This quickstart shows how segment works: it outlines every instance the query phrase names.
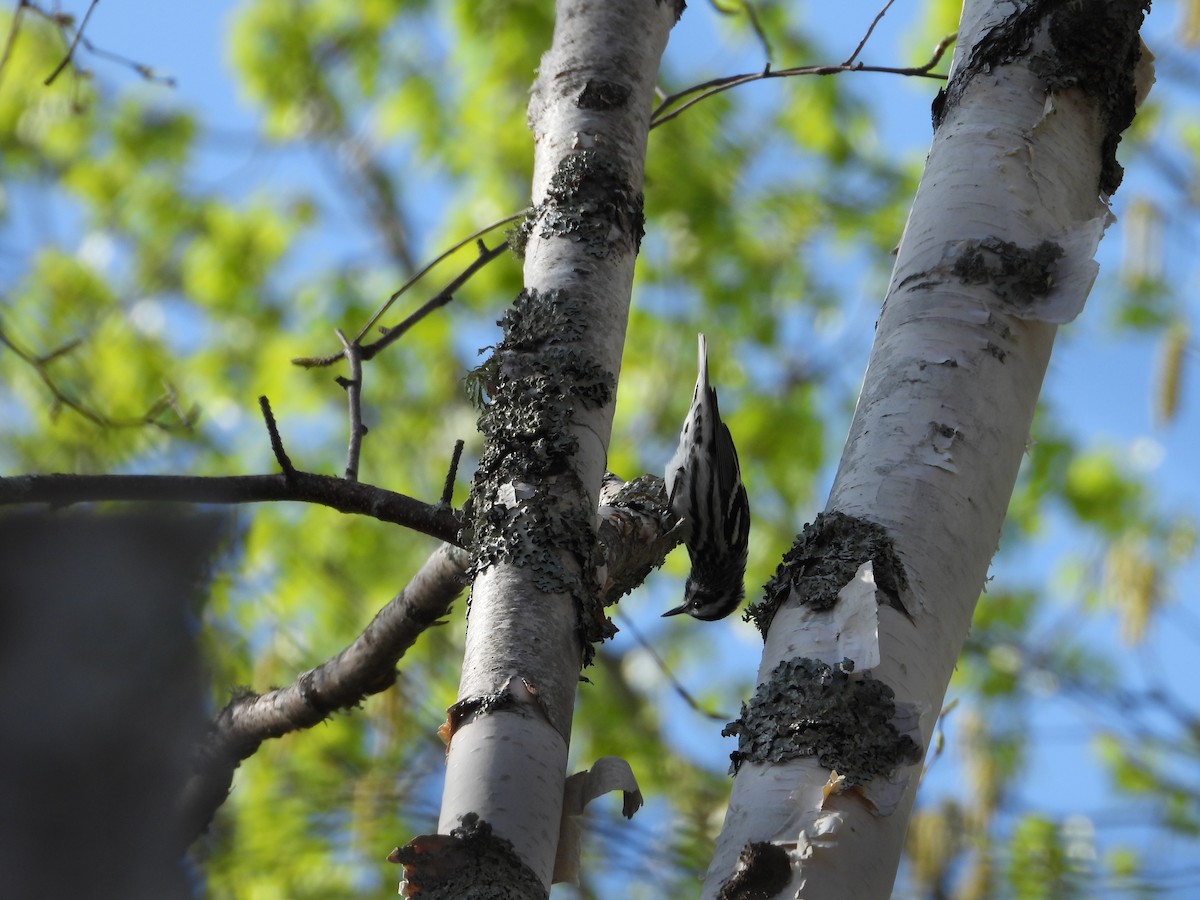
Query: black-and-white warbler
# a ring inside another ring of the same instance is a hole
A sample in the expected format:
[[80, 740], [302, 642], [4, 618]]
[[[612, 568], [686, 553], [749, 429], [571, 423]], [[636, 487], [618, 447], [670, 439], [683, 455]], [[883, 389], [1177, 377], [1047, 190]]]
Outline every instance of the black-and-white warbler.
[[748, 550], [749, 506], [732, 437], [720, 417], [716, 392], [709, 384], [706, 339], [701, 333], [698, 340], [698, 374], [692, 404], [684, 423], [677, 448], [666, 469], [665, 478], [670, 510], [685, 523], [685, 542], [693, 565], [686, 583], [684, 603], [663, 615], [686, 613], [697, 619], [711, 621], [730, 615], [740, 604], [744, 595], [743, 582]]

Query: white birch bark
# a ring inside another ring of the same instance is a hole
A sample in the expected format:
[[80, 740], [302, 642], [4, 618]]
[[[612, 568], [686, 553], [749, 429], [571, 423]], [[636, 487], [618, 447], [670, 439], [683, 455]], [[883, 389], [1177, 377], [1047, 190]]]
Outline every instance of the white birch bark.
[[[529, 107], [529, 123], [534, 133], [533, 215], [526, 224], [525, 286], [545, 297], [555, 290], [568, 299], [580, 335], [567, 343], [571, 351], [616, 379], [619, 372], [638, 240], [641, 232], [640, 199], [651, 101], [661, 55], [677, 15], [676, 3], [650, 0], [559, 0], [553, 46], [543, 57]], [[460, 702], [508, 694], [504, 710], [474, 712], [452, 732], [438, 832], [446, 833], [472, 812], [507, 840], [548, 889], [557, 847], [574, 698], [582, 657], [576, 606], [570, 593], [545, 590], [532, 566], [507, 558], [486, 567], [475, 580], [469, 613], [466, 649], [459, 695]], [[593, 542], [598, 493], [605, 469], [615, 394], [599, 405], [574, 404], [568, 429], [578, 446], [566, 464], [574, 475], [546, 484], [502, 483], [491, 497], [479, 499], [500, 515], [536, 514], [545, 529], [561, 509], [586, 510]], [[591, 229], [595, 215], [563, 195], [563, 175], [577, 165], [585, 178], [596, 178], [597, 167], [637, 197], [637, 222], [606, 223], [598, 235]], [[557, 550], [554, 564], [587, 586], [582, 560], [568, 550]]]
[[[1036, 3], [966, 0], [947, 103], [901, 243], [861, 392], [827, 509], [883, 526], [909, 581], [902, 599], [911, 618], [876, 600], [868, 563], [831, 611], [814, 611], [793, 594], [770, 623], [759, 682], [782, 660], [804, 657], [835, 665], [845, 658], [895, 690], [900, 732], [912, 725], [923, 755], [997, 543], [1058, 325], [1080, 312], [1098, 268], [1091, 256], [1111, 216], [1101, 190], [1104, 125], [1091, 96], [1031, 71], [1030, 55], [1055, 54], [1042, 21], [1035, 27], [1032, 47], [962, 77], [979, 42], [1016, 10], [1036, 11]], [[786, 851], [791, 881], [771, 886], [778, 896], [805, 898], [885, 898], [892, 888], [919, 776], [919, 760], [853, 791], [842, 792], [836, 775], [812, 756], [778, 763], [743, 763], [702, 896], [715, 898], [750, 842], [767, 842]], [[998, 272], [1000, 258], [1012, 245], [1023, 250], [1051, 246], [1044, 291], [1014, 290]], [[977, 280], [962, 262], [971, 257], [986, 264]]]

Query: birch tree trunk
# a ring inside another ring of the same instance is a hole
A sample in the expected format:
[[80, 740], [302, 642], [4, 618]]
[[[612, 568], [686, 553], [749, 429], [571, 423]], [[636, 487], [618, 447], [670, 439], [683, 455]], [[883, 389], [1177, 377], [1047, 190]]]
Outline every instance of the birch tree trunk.
[[450, 712], [448, 761], [438, 832], [471, 839], [481, 825], [508, 842], [525, 869], [517, 878], [525, 888], [549, 890], [557, 849], [575, 690], [593, 643], [612, 634], [598, 596], [595, 545], [597, 498], [604, 473], [637, 251], [643, 231], [641, 184], [654, 83], [668, 33], [682, 11], [683, 2], [559, 0], [553, 46], [543, 58], [528, 109], [535, 147], [533, 209], [523, 226], [525, 287], [503, 322], [505, 337], [479, 375], [490, 401], [479, 422], [487, 440], [467, 510], [477, 557], [459, 699]]
[[731, 730], [740, 736], [733, 796], [702, 896], [793, 896], [801, 898], [884, 898], [892, 888], [924, 753], [997, 543], [1057, 328], [1080, 312], [1098, 267], [1091, 257], [1110, 218], [1107, 200], [1121, 182], [1114, 148], [1153, 76], [1137, 35], [1147, 3], [966, 0], [948, 89], [934, 106], [936, 134], [898, 253], [859, 400], [825, 513], [799, 536], [752, 614], [767, 638], [757, 692]]

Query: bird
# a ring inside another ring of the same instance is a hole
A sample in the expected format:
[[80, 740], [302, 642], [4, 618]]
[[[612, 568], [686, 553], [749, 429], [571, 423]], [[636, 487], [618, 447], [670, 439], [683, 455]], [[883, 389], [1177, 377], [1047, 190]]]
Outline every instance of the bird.
[[670, 511], [681, 520], [691, 564], [682, 604], [662, 615], [672, 616], [684, 613], [704, 622], [722, 619], [737, 609], [744, 596], [744, 576], [747, 559], [750, 518], [748, 498], [742, 479], [736, 450], [730, 431], [720, 417], [716, 392], [709, 383], [706, 337], [698, 334], [698, 374], [691, 405], [684, 422], [677, 447], [665, 470], [665, 483]]

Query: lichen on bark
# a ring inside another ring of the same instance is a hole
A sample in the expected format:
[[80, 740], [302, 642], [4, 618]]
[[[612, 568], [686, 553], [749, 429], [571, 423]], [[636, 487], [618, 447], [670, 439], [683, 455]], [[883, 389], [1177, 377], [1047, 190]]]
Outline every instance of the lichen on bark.
[[[474, 552], [473, 574], [502, 562], [531, 568], [535, 586], [543, 592], [568, 594], [576, 599], [586, 662], [591, 660], [593, 644], [616, 633], [602, 610], [595, 581], [595, 511], [563, 502], [565, 496], [586, 496], [571, 465], [579, 444], [572, 426], [577, 406], [595, 408], [610, 401], [616, 380], [572, 345], [582, 336], [578, 304], [563, 290], [523, 290], [500, 322], [505, 334], [490, 358], [472, 376], [484, 407], [478, 423], [486, 443], [464, 511], [464, 541]], [[563, 550], [576, 564], [576, 571], [564, 565]]]
[[889, 686], [867, 674], [855, 675], [853, 662], [846, 660], [834, 666], [803, 657], [781, 661], [757, 689], [750, 702], [743, 704], [740, 717], [722, 731], [723, 736], [738, 736], [738, 749], [731, 754], [731, 772], [735, 774], [743, 762], [777, 763], [803, 757], [816, 757], [821, 765], [844, 776], [849, 784], [864, 784], [876, 776], [890, 776], [896, 769], [920, 759], [921, 749], [911, 737], [898, 731], [892, 722], [896, 714], [895, 694]]

